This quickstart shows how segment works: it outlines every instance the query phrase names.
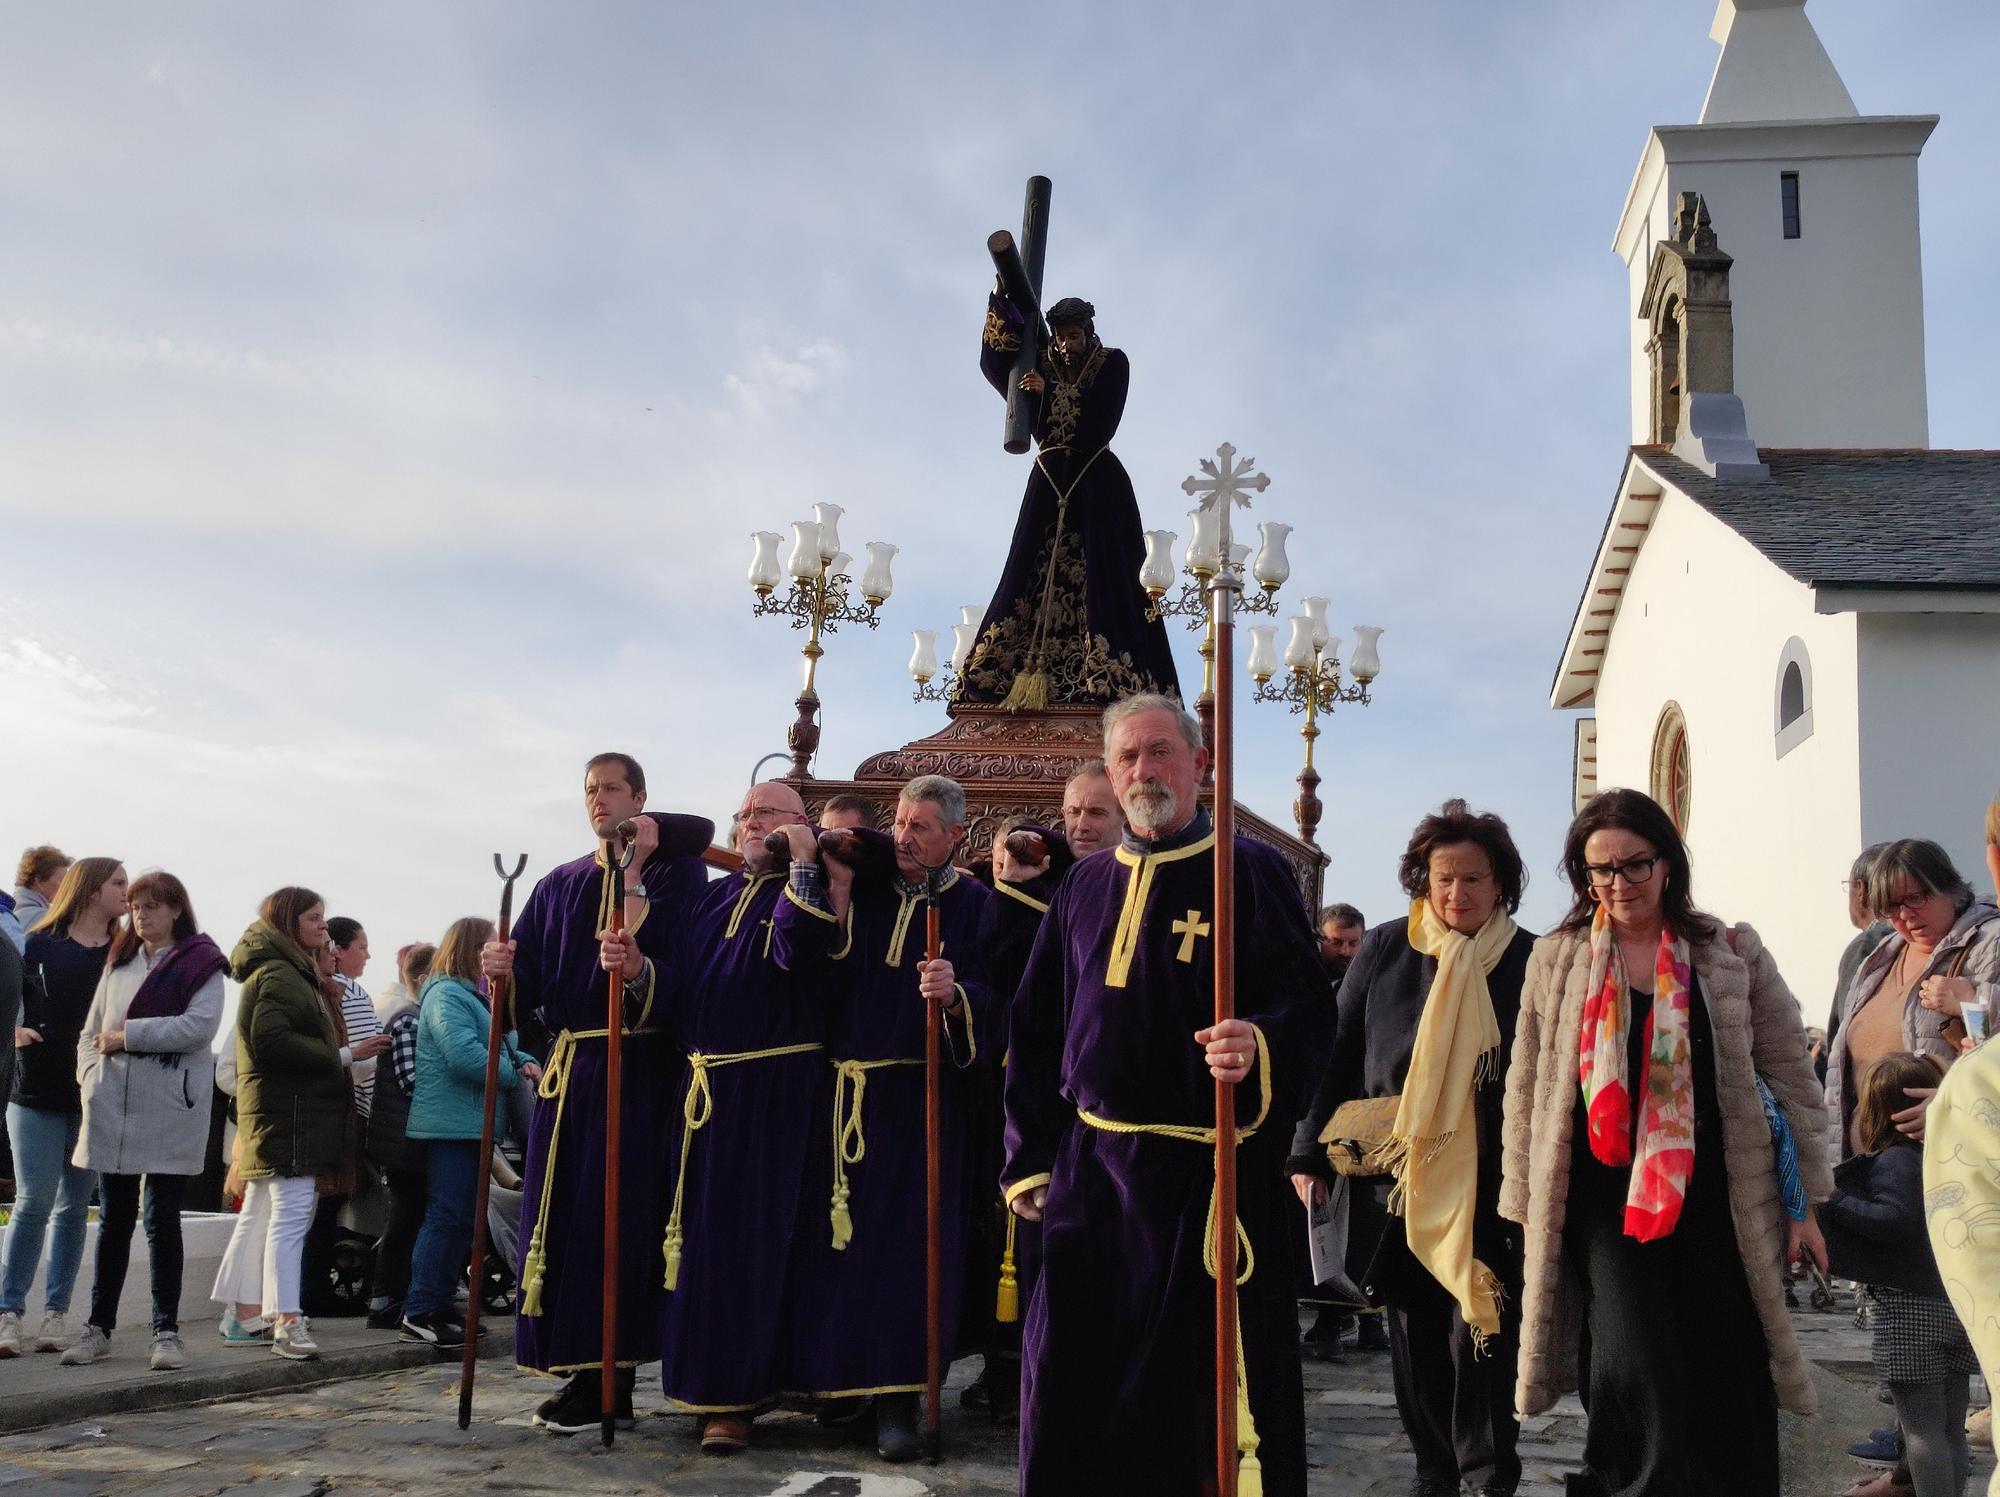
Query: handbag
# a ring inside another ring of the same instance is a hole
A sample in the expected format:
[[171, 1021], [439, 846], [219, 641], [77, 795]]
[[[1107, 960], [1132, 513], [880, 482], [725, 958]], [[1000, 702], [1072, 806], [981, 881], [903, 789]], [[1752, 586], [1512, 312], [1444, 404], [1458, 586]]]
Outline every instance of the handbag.
[[1392, 1096], [1357, 1099], [1340, 1104], [1318, 1136], [1318, 1142], [1325, 1146], [1330, 1164], [1337, 1175], [1348, 1177], [1374, 1177], [1390, 1173], [1378, 1156], [1390, 1140], [1401, 1096]]

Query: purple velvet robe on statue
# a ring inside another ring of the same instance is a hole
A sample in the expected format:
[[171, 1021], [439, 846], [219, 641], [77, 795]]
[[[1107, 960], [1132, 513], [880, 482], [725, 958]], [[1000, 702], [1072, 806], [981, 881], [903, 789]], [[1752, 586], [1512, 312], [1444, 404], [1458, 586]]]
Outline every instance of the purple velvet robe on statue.
[[[904, 891], [899, 882], [855, 888], [848, 946], [835, 965], [843, 1000], [816, 1094], [812, 1144], [794, 1248], [791, 1367], [786, 1387], [790, 1393], [831, 1396], [920, 1391], [925, 1386], [926, 1316], [925, 1006], [916, 970], [926, 951], [926, 896]], [[939, 898], [943, 957], [951, 961], [968, 1008], [961, 1016], [946, 1015], [941, 1134], [943, 1356], [952, 1356], [964, 1285], [965, 1229], [972, 1184], [965, 1171], [971, 1140], [974, 1068], [993, 1064], [998, 1031], [994, 993], [985, 979], [977, 937], [991, 893], [969, 877], [957, 874]], [[913, 1059], [919, 1064], [883, 1066], [845, 1078], [840, 1112], [854, 1117], [844, 1173], [851, 1238], [836, 1250], [832, 1221], [836, 1138], [834, 1061], [876, 1062]]]
[[[523, 1252], [530, 1250], [537, 1221], [544, 1222], [539, 1315], [516, 1315], [516, 1360], [525, 1369], [560, 1374], [601, 1367], [605, 1103], [605, 1031], [609, 1009], [608, 977], [599, 964], [599, 933], [603, 927], [604, 869], [593, 854], [556, 868], [535, 886], [514, 926], [516, 1013], [536, 1013], [555, 1041], [543, 1063], [568, 1072], [561, 1097], [539, 1097], [532, 1117], [523, 1177]], [[620, 1196], [618, 1362], [629, 1365], [651, 1357], [658, 1310], [657, 1235], [660, 1150], [680, 1059], [658, 1028], [656, 1004], [625, 1041]], [[657, 959], [671, 947], [689, 908], [708, 880], [699, 856], [655, 854], [641, 874], [649, 905], [635, 932], [641, 949]], [[594, 1030], [600, 1037], [566, 1042], [562, 1034]]]
[[[1027, 1497], [1143, 1491], [1150, 1497], [1193, 1497], [1214, 1474], [1213, 1282], [1202, 1265], [1213, 1178], [1213, 1147], [1155, 1135], [1110, 1132], [1084, 1123], [1081, 1112], [1125, 1123], [1213, 1126], [1213, 1083], [1193, 1034], [1212, 1020], [1213, 836], [1205, 815], [1147, 855], [1130, 844], [1079, 861], [1056, 893], [1012, 1006], [1006, 1099], [1008, 1156], [1003, 1181], [1011, 1195], [1047, 1183], [1042, 1264], [1024, 1328], [1020, 1491]], [[1259, 1028], [1264, 1051], [1238, 1090], [1238, 1123], [1247, 1129], [1270, 1099], [1259, 1129], [1238, 1148], [1239, 1221], [1248, 1235], [1256, 1269], [1238, 1293], [1249, 1388], [1267, 1497], [1301, 1497], [1305, 1490], [1304, 1430], [1296, 1313], [1283, 1207], [1290, 1188], [1283, 1171], [1292, 1120], [1331, 1008], [1304, 902], [1290, 869], [1269, 846], [1237, 839], [1237, 1014]]]
[[[713, 1065], [707, 1072], [706, 1121], [689, 1135], [683, 1105], [697, 1077], [692, 1070], [666, 1094], [671, 1122], [659, 1186], [670, 1233], [678, 1180], [681, 1241], [676, 1287], [664, 1295], [658, 1338], [664, 1395], [681, 1408], [710, 1414], [753, 1411], [783, 1392], [786, 1281], [808, 1150], [820, 1136], [816, 1104], [833, 1010], [828, 962], [841, 931], [830, 912], [807, 905], [776, 872], [755, 877], [741, 872], [709, 885], [689, 917], [686, 938], [661, 970], [662, 1019], [683, 1056], [721, 1057], [802, 1045], [814, 1047], [799, 1053]], [[656, 1287], [663, 1283], [664, 1250], [656, 1219], [646, 1263]]]

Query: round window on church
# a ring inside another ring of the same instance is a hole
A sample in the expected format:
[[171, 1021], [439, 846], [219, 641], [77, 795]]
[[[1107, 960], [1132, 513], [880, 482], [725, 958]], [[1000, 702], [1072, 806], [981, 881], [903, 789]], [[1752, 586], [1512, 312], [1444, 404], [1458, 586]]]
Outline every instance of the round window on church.
[[1678, 830], [1685, 836], [1688, 830], [1691, 810], [1691, 786], [1690, 755], [1685, 717], [1678, 704], [1670, 701], [1662, 711], [1655, 733], [1651, 769], [1651, 795], [1671, 816]]

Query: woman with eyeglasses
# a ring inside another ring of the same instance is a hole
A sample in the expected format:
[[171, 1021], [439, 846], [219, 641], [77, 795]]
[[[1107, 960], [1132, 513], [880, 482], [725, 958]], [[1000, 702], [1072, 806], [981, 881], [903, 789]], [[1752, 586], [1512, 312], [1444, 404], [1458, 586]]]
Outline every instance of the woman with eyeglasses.
[[1556, 931], [1538, 941], [1529, 963], [1506, 1088], [1501, 1214], [1526, 1228], [1517, 1409], [1522, 1416], [1546, 1412], [1576, 1376], [1579, 1328], [1585, 1332], [1586, 1468], [1568, 1490], [1611, 1497], [1675, 1497], [1700, 1491], [1771, 1497], [1779, 1492], [1777, 1405], [1809, 1414], [1817, 1402], [1783, 1299], [1783, 1264], [1805, 1254], [1824, 1270], [1826, 1249], [1809, 1207], [1802, 1222], [1786, 1218], [1760, 1078], [1796, 1140], [1802, 1184], [1813, 1201], [1831, 1193], [1820, 1088], [1808, 1057], [1799, 1008], [1753, 928], [1725, 926], [1693, 905], [1689, 858], [1677, 827], [1657, 803], [1633, 790], [1612, 790], [1592, 799], [1569, 828], [1562, 861], [1575, 901]]
[[[1990, 1005], [2000, 996], [2000, 908], [1976, 896], [1941, 845], [1912, 837], [1885, 844], [1867, 871], [1866, 894], [1873, 914], [1889, 922], [1893, 932], [1863, 961], [1851, 981], [1827, 1067], [1826, 1096], [1832, 1153], [1837, 1161], [1864, 1151], [1854, 1128], [1857, 1078], [1881, 1057], [1906, 1051], [1933, 1058], [1944, 1068], [1958, 1057], [1958, 1041], [1966, 1035], [1965, 1004]], [[1913, 1104], [1892, 1119], [1905, 1135], [1921, 1142], [1932, 1091], [1912, 1091]]]

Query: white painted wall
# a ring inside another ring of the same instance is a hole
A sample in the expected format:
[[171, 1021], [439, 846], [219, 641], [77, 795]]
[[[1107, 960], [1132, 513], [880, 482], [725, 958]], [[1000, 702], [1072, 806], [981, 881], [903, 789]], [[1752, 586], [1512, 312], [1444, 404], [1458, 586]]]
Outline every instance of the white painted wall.
[[[1677, 700], [1687, 719], [1691, 758], [1692, 808], [1689, 840], [1697, 904], [1727, 920], [1751, 922], [1763, 935], [1811, 1025], [1825, 1023], [1839, 954], [1852, 934], [1840, 883], [1860, 846], [1857, 657], [1854, 616], [1815, 614], [1810, 589], [1789, 578], [1699, 506], [1669, 488], [1633, 567], [1606, 649], [1596, 700], [1599, 784], [1650, 790], [1651, 743], [1666, 701]], [[1776, 758], [1773, 701], [1781, 653], [1792, 636], [1802, 638], [1812, 658], [1814, 733], [1782, 759]]]
[[[1917, 159], [1931, 121], [1865, 119], [1814, 124], [1668, 127], [1654, 132], [1616, 245], [1628, 267], [1633, 441], [1647, 441], [1650, 397], [1649, 330], [1637, 314], [1655, 244], [1671, 232], [1673, 205], [1682, 191], [1700, 192], [1707, 203], [1721, 249], [1731, 255], [1736, 392], [1744, 398], [1752, 438], [1762, 447], [1927, 447], [1928, 434]], [[1780, 174], [1800, 172], [1801, 238], [1783, 238]]]
[[1941, 842], [1975, 890], [1992, 893], [1985, 867], [1983, 826], [1986, 807], [2000, 791], [2000, 615], [1901, 613], [1859, 616], [1860, 703], [1861, 823], [1866, 843], [1918, 835]]

